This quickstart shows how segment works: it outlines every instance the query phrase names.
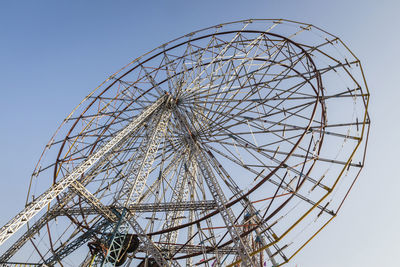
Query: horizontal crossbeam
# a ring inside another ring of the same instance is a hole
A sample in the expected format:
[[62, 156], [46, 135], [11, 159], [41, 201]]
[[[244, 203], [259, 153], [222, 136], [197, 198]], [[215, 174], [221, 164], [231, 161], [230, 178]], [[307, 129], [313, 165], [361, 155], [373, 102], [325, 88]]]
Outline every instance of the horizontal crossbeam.
[[[228, 246], [221, 248], [215, 249], [217, 248], [198, 246], [194, 246], [188, 245], [186, 244], [185, 246], [178, 244], [172, 244], [168, 243], [169, 254], [194, 254], [198, 253], [205, 254], [203, 253], [210, 254], [231, 254], [236, 255], [238, 254], [237, 250], [233, 247], [232, 246]], [[142, 245], [136, 250], [139, 252], [146, 252], [146, 248]], [[163, 245], [164, 244], [158, 243], [155, 244], [159, 245]]]
[[[173, 202], [157, 203], [152, 203], [136, 204], [128, 206], [127, 209], [131, 212], [161, 212], [176, 211], [199, 210], [212, 210], [216, 209], [215, 201], [185, 201], [187, 202], [171, 203]], [[83, 215], [81, 214], [89, 215], [93, 215], [99, 213], [95, 208], [91, 207], [84, 207], [80, 208], [67, 208], [59, 210], [55, 210], [50, 213], [54, 216], [66, 216], [67, 214], [72, 215]], [[110, 209], [114, 209], [119, 210], [119, 208], [115, 206], [106, 206]]]

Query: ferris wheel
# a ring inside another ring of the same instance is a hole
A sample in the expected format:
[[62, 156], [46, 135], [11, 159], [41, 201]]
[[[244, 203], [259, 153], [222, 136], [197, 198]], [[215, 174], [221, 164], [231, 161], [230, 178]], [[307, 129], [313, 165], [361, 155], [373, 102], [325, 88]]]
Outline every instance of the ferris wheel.
[[369, 94], [360, 62], [340, 39], [312, 25], [284, 20], [253, 19], [222, 24], [196, 31], [164, 44], [139, 57], [111, 76], [85, 98], [64, 121], [46, 146], [31, 178], [26, 207], [0, 230], [0, 245], [4, 243], [0, 266], [14, 266], [18, 263], [34, 266], [278, 266], [288, 262], [335, 217], [363, 167], [369, 127], [368, 103]]

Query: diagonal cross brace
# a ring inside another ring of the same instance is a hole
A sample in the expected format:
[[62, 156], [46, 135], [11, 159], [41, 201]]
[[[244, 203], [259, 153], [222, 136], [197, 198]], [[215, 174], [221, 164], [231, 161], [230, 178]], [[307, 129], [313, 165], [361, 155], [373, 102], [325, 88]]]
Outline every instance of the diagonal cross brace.
[[118, 220], [118, 218], [111, 209], [107, 206], [103, 205], [97, 197], [96, 197], [90, 192], [78, 181], [74, 181], [71, 185], [72, 190], [76, 191], [79, 195], [83, 197], [93, 208], [101, 214], [108, 220], [114, 222]]

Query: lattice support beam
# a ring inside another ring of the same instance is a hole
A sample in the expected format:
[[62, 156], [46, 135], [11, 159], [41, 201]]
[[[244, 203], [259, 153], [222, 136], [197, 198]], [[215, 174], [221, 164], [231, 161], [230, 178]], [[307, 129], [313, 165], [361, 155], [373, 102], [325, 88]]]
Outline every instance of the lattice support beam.
[[[150, 133], [148, 139], [145, 139], [143, 143], [139, 148], [139, 152], [134, 163], [130, 169], [128, 174], [117, 198], [120, 205], [127, 207], [132, 204], [136, 204], [139, 200], [143, 191], [149, 174], [160, 144], [167, 131], [169, 121], [173, 111], [165, 104], [156, 115], [160, 114], [160, 118], [154, 128], [150, 129]], [[158, 255], [160, 253], [136, 221], [132, 214], [128, 214], [124, 222], [120, 226], [116, 238], [113, 239], [108, 249], [113, 252], [108, 254], [104, 263], [117, 262], [109, 256], [114, 254], [117, 260], [121, 251], [125, 236], [128, 230], [128, 221], [138, 235], [139, 239], [148, 246], [149, 253], [155, 258], [158, 263], [163, 263], [163, 257]], [[167, 266], [162, 264], [159, 266]], [[106, 266], [105, 263], [101, 266]]]
[[[211, 210], [216, 209], [215, 201], [211, 200], [207, 200], [205, 201], [183, 201], [178, 203], [174, 202], [168, 202], [153, 204], [155, 203], [132, 204], [126, 208], [132, 213], [141, 212], [150, 212], [157, 211], [155, 212], [174, 211], [202, 210]], [[88, 215], [92, 215], [99, 214], [95, 208], [91, 207], [83, 207], [81, 208], [67, 208], [58, 210], [50, 211], [53, 216], [64, 216], [68, 214], [71, 215], [79, 215], [83, 214]], [[112, 206], [106, 206], [110, 209], [115, 209], [119, 210], [119, 208], [115, 206], [111, 205]]]
[[38, 232], [46, 225], [46, 223], [53, 219], [56, 216], [52, 215], [54, 214], [46, 213], [38, 220], [31, 226], [29, 228], [9, 249], [5, 252], [3, 254], [0, 258], [0, 262], [7, 262], [20, 248]]
[[[210, 164], [214, 167], [215, 170], [219, 173], [220, 177], [225, 177], [230, 181], [225, 181], [226, 185], [231, 189], [232, 193], [238, 197], [242, 197], [243, 193], [242, 191], [231, 178], [228, 172], [224, 168], [218, 161], [210, 151], [207, 151], [208, 156]], [[259, 216], [257, 211], [251, 202], [246, 198], [242, 198], [240, 202], [245, 209], [251, 214], [258, 225], [259, 226], [256, 230], [257, 235], [263, 238], [262, 239], [263, 245], [265, 245], [265, 239], [259, 234], [262, 233], [268, 234], [266, 233], [271, 229], [267, 229], [267, 226], [263, 223], [261, 218]], [[269, 248], [266, 248], [266, 252], [271, 261], [271, 262], [275, 267], [279, 264], [275, 260], [272, 253]], [[280, 253], [283, 258], [286, 258], [285, 255]], [[277, 249], [278, 253], [280, 251], [278, 247]]]
[[169, 108], [165, 108], [160, 111], [161, 115], [159, 120], [157, 124], [151, 133], [149, 139], [145, 141], [146, 145], [138, 147], [140, 150], [133, 165], [130, 169], [130, 172], [127, 179], [126, 179], [118, 197], [120, 204], [127, 208], [129, 205], [137, 203], [142, 193], [152, 166], [156, 156], [158, 148], [162, 140], [166, 133], [169, 120], [171, 116], [172, 112]]
[[[219, 253], [217, 254], [226, 255], [237, 255], [238, 253], [235, 247], [229, 246], [224, 247], [220, 248], [217, 249], [213, 247], [195, 246], [186, 245], [183, 247], [179, 244], [168, 244], [170, 251], [171, 255], [176, 253], [181, 254], [195, 254], [199, 253], [214, 254]], [[145, 247], [141, 245], [137, 250], [139, 252], [146, 252], [146, 248]]]
[[[44, 227], [47, 222], [58, 216], [64, 216], [68, 214], [73, 215], [81, 215], [82, 213], [88, 215], [94, 215], [99, 214], [97, 210], [91, 207], [67, 208], [62, 208], [76, 195], [74, 191], [68, 191], [68, 193], [63, 193], [60, 202], [57, 202], [52, 208], [30, 227], [27, 230], [0, 258], [0, 262], [7, 262], [21, 247]], [[154, 210], [161, 211], [184, 210], [208, 210], [215, 209], [215, 203], [212, 201], [199, 201], [195, 202], [176, 203], [162, 203], [159, 205], [151, 203], [129, 205], [128, 210], [132, 212], [150, 212]], [[162, 174], [162, 179], [164, 179], [183, 155], [180, 155], [170, 164]], [[95, 171], [89, 175], [83, 177], [83, 179], [79, 179], [81, 184], [90, 182], [92, 178], [96, 175]], [[116, 209], [116, 206], [108, 206], [109, 209]], [[146, 194], [143, 194], [139, 200], [140, 202]], [[148, 193], [151, 192], [152, 187], [151, 186]]]
[[17, 231], [35, 216], [40, 211], [69, 186], [82, 175], [97, 164], [108, 155], [111, 151], [128, 137], [130, 133], [137, 129], [145, 120], [169, 98], [167, 95], [164, 95], [148, 108], [145, 110], [122, 130], [113, 138], [95, 153], [88, 158], [77, 167], [74, 170], [52, 186], [36, 199], [28, 205], [10, 221], [0, 229], [0, 245], [2, 244]]
[[[9, 260], [21, 247], [44, 227], [47, 222], [58, 216], [66, 215], [65, 211], [70, 210], [63, 207], [68, 204], [67, 203], [73, 199], [76, 195], [75, 191], [70, 190], [63, 193], [59, 201], [52, 206], [49, 211], [48, 211], [37, 220], [33, 225], [29, 227], [25, 233], [15, 242], [12, 245], [0, 258], [0, 262], [4, 262]], [[79, 180], [82, 185], [90, 182], [92, 178], [96, 177], [96, 172], [97, 171], [93, 170], [90, 175], [85, 175]], [[80, 209], [71, 208], [72, 211], [71, 215], [81, 215]], [[88, 214], [99, 214], [93, 207], [88, 208], [93, 212]], [[108, 208], [113, 209], [113, 206]]]
[[80, 182], [76, 181], [75, 180], [72, 184], [71, 182], [71, 188], [75, 191], [88, 202], [91, 206], [108, 220], [110, 221], [114, 221], [114, 222], [118, 220], [118, 218], [111, 209], [107, 206], [103, 205], [97, 197], [96, 197], [83, 186]]
[[208, 163], [207, 163], [205, 159], [205, 155], [199, 150], [197, 154], [198, 164], [199, 168], [210, 191], [215, 201], [229, 233], [233, 241], [235, 247], [245, 266], [254, 266], [251, 259], [250, 254], [251, 253], [250, 248], [247, 247], [243, 241], [240, 236], [240, 232], [236, 229], [235, 224], [235, 218], [233, 213], [231, 209], [226, 207], [225, 204], [228, 203], [216, 178]]
[[[176, 185], [175, 193], [172, 195], [171, 200], [172, 203], [180, 203], [187, 200], [189, 188], [188, 183], [189, 177], [191, 176], [190, 171], [193, 170], [192, 165], [190, 161], [190, 151], [186, 151], [186, 155], [183, 161], [177, 178]], [[166, 214], [166, 219], [163, 225], [162, 229], [168, 229], [180, 224], [182, 220], [183, 216], [183, 210], [175, 210]], [[178, 235], [178, 231], [173, 231], [161, 235], [160, 240], [161, 243], [172, 243], [172, 244], [177, 242]]]
[[246, 266], [254, 266], [254, 265], [250, 256], [251, 250], [243, 241], [238, 230], [235, 226], [235, 217], [231, 209], [225, 206], [228, 202], [212, 170], [206, 160], [206, 156], [199, 144], [195, 141], [194, 130], [188, 122], [183, 114], [176, 111], [174, 114], [183, 131], [188, 133], [187, 141], [191, 150], [195, 155], [195, 159], [197, 159], [197, 165], [211, 193], [222, 218], [232, 239], [234, 245], [241, 259]]

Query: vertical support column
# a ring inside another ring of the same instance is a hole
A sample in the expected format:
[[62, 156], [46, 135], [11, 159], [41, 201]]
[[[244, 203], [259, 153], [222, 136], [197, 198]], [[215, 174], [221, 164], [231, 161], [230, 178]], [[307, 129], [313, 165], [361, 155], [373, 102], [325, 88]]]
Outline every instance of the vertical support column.
[[125, 208], [132, 204], [136, 204], [142, 193], [153, 163], [155, 159], [158, 148], [164, 136], [165, 136], [169, 120], [172, 112], [168, 107], [164, 108], [154, 115], [160, 115], [160, 119], [152, 131], [148, 140], [144, 140], [144, 145], [139, 147], [139, 152], [134, 163], [129, 171], [129, 172], [118, 197], [118, 199]]
[[195, 139], [195, 132], [188, 121], [184, 115], [178, 112], [174, 112], [175, 116], [183, 131], [188, 133], [188, 137], [187, 140], [191, 150], [196, 155], [195, 157], [197, 160], [197, 164], [202, 175], [216, 203], [218, 209], [224, 221], [228, 231], [231, 237], [235, 247], [245, 266], [254, 266], [250, 256], [251, 250], [246, 246], [241, 238], [238, 229], [237, 230], [234, 224], [235, 222], [235, 217], [231, 209], [226, 207], [227, 200], [216, 178], [207, 161], [203, 151]]
[[[167, 102], [155, 115], [159, 115], [160, 117], [156, 125], [150, 130], [150, 134], [148, 140], [144, 140], [144, 145], [139, 147], [139, 152], [137, 156], [137, 159], [132, 166], [119, 194], [117, 198], [125, 208], [138, 202], [142, 194], [149, 174], [160, 144], [167, 131], [168, 125], [172, 112]], [[158, 249], [150, 239], [135, 218], [134, 214], [128, 212], [123, 222], [118, 228], [122, 228], [119, 232], [125, 232], [117, 237], [119, 238], [113, 240], [110, 245], [110, 250], [113, 249], [115, 255], [119, 255], [125, 238], [127, 232], [130, 225], [141, 241], [145, 246], [148, 253], [153, 256], [157, 263], [161, 266], [167, 266], [171, 265], [176, 266], [180, 265], [171, 260], [168, 264]], [[106, 261], [108, 261], [108, 257], [107, 255]]]
[[[192, 177], [191, 182], [189, 186], [190, 192], [190, 200], [193, 201], [196, 199], [196, 194], [195, 185], [197, 182], [198, 168], [194, 161], [191, 166], [193, 167], [193, 171], [191, 174]], [[187, 240], [190, 240], [188, 244], [189, 245], [193, 245], [193, 238], [194, 226], [190, 225], [188, 229], [187, 236]], [[194, 220], [195, 216], [195, 211], [191, 209], [189, 211], [189, 221], [191, 222]], [[192, 257], [190, 257], [186, 259], [186, 265], [188, 266], [192, 266], [193, 262]]]
[[[188, 196], [189, 187], [188, 183], [190, 178], [193, 174], [193, 164], [190, 159], [191, 155], [189, 150], [186, 150], [184, 158], [178, 174], [175, 188], [177, 189], [171, 198], [171, 203], [179, 203], [187, 200]], [[166, 219], [161, 229], [166, 229], [171, 228], [181, 223], [184, 210], [176, 210], [166, 214]], [[177, 241], [178, 235], [178, 231], [173, 231], [161, 235], [160, 239], [160, 243], [165, 244], [166, 247], [168, 247], [168, 243], [175, 244]]]

